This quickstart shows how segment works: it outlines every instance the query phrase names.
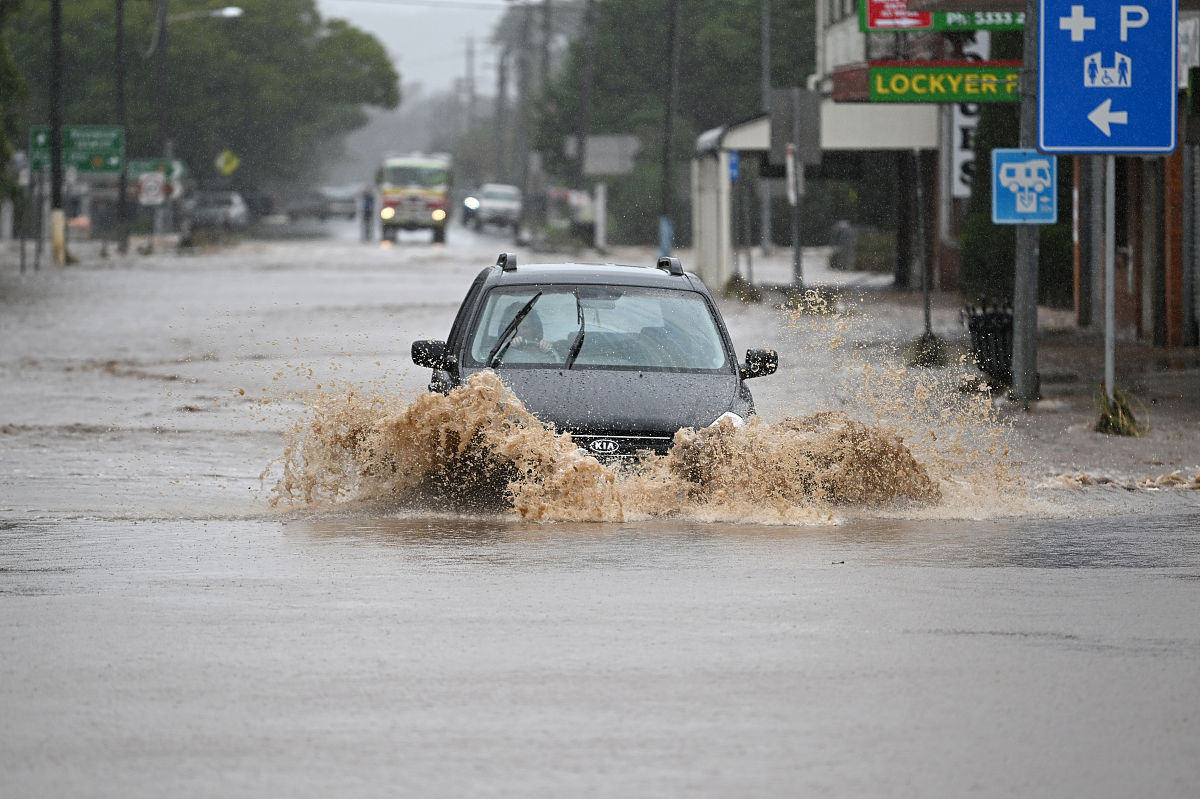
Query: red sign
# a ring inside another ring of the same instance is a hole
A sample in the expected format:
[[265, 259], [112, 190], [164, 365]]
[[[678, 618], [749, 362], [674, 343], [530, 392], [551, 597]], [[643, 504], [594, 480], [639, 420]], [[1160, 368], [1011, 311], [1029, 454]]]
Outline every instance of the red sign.
[[860, 17], [862, 31], [897, 31], [929, 29], [933, 26], [932, 12], [924, 12], [908, 11], [907, 0], [867, 0], [861, 7], [864, 9]]

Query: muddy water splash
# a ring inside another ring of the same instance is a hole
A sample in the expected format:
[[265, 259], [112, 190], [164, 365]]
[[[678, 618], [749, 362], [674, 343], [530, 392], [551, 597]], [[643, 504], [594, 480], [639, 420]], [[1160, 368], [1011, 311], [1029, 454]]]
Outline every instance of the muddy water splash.
[[876, 298], [855, 298], [811, 288], [789, 300], [783, 328], [794, 340], [794, 350], [808, 362], [818, 364], [797, 388], [796, 395], [812, 394], [815, 386], [830, 386], [832, 394], [819, 400], [818, 407], [838, 407], [870, 428], [885, 431], [901, 440], [942, 494], [938, 503], [923, 505], [912, 514], [901, 508], [892, 509], [896, 514], [948, 518], [978, 518], [1028, 512], [1028, 489], [1010, 449], [1014, 436], [1010, 422], [1003, 421], [991, 394], [977, 378], [978, 372], [965, 354], [944, 368], [909, 367], [898, 341], [906, 334], [907, 320], [890, 320], [901, 328], [885, 334], [889, 322], [887, 305], [874, 305]]
[[[661, 517], [682, 517], [708, 521], [820, 524], [857, 514], [963, 518], [1016, 514], [1027, 508], [1027, 494], [1008, 450], [1009, 435], [987, 393], [962, 389], [967, 364], [944, 370], [908, 369], [896, 350], [880, 343], [879, 326], [862, 308], [819, 292], [809, 292], [783, 309], [779, 330], [792, 354], [794, 387], [781, 419], [769, 422], [757, 416], [738, 429], [727, 422], [706, 429], [678, 431], [670, 452], [611, 469], [579, 449], [569, 436], [542, 425], [492, 372], [482, 372], [448, 395], [424, 394], [409, 403], [381, 389], [340, 388], [303, 396], [308, 413], [290, 429], [284, 454], [263, 476], [278, 477], [271, 494], [271, 503], [322, 506], [345, 501], [387, 500], [422, 509], [509, 512], [527, 520], [624, 521]], [[809, 413], [795, 413], [804, 400], [814, 405]]]
[[938, 502], [941, 490], [897, 434], [832, 411], [770, 423], [757, 419], [740, 429], [727, 422], [703, 430], [679, 430], [668, 456], [648, 456], [627, 467], [609, 468], [577, 448], [568, 434], [558, 434], [530, 414], [494, 373], [484, 371], [448, 395], [425, 394], [410, 403], [354, 391], [317, 393], [307, 398], [309, 414], [291, 430], [272, 502], [300, 502], [311, 505], [348, 500], [392, 499], [438, 508], [512, 510], [523, 519], [618, 521], [677, 515], [708, 520], [746, 520], [820, 523], [831, 519], [834, 508]]

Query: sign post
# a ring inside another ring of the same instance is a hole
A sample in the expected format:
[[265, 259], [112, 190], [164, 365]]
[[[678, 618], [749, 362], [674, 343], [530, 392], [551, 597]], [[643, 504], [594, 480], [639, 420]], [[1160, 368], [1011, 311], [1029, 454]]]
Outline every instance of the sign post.
[[1105, 223], [1105, 390], [1110, 402], [1114, 399], [1115, 366], [1114, 257], [1114, 153], [1167, 154], [1176, 150], [1177, 96], [1178, 0], [1132, 0], [1116, 3], [1093, 0], [1040, 0], [1039, 27], [1039, 148], [1046, 152], [1105, 154], [1106, 158]]

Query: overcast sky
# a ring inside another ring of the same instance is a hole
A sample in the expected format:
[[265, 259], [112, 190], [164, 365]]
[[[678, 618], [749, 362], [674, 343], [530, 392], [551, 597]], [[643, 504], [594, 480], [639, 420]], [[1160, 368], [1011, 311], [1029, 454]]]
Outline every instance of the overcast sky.
[[347, 20], [356, 27], [372, 34], [386, 47], [396, 65], [403, 84], [420, 83], [424, 92], [449, 90], [467, 74], [467, 39], [475, 40], [475, 78], [480, 91], [484, 93], [494, 82], [493, 51], [487, 44], [495, 25], [508, 5], [504, 0], [316, 0], [323, 19], [339, 18]]

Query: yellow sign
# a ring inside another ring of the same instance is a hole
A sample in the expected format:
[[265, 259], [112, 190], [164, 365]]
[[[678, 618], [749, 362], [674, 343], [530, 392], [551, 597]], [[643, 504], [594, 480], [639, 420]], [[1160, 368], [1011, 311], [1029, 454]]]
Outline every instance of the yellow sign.
[[919, 62], [882, 64], [873, 62], [870, 66], [870, 101], [875, 102], [931, 103], [996, 102], [1017, 102], [1019, 98], [1019, 62]]
[[237, 169], [240, 164], [240, 159], [231, 151], [227, 149], [219, 154], [214, 161], [215, 168], [224, 176], [229, 176]]

